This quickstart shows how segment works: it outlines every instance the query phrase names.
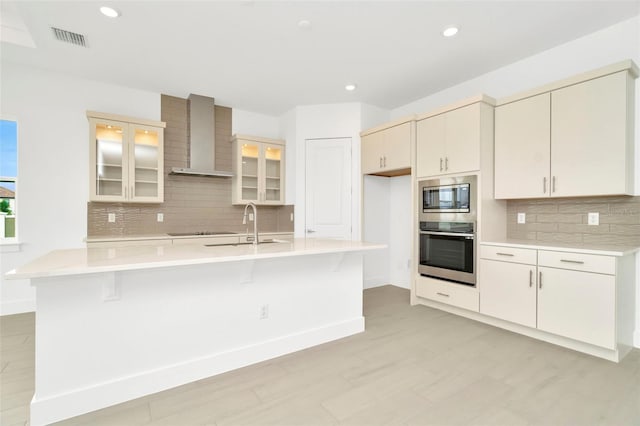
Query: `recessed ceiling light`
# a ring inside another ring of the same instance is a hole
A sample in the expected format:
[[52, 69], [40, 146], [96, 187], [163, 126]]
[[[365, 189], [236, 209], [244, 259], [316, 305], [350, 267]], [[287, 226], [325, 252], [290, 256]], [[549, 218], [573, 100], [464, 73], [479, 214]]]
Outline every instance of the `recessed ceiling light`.
[[303, 19], [298, 22], [298, 27], [301, 29], [306, 30], [311, 28], [311, 23], [309, 20]]
[[117, 10], [110, 7], [105, 6], [101, 6], [103, 7], [100, 7], [100, 12], [104, 15], [111, 18], [116, 18], [120, 16], [120, 14]]
[[442, 33], [444, 37], [451, 37], [457, 34], [458, 32], [458, 28], [454, 26], [450, 26], [446, 28], [445, 28]]
[[357, 85], [355, 84], [349, 84], [345, 85], [345, 90], [350, 91], [354, 91], [357, 87]]

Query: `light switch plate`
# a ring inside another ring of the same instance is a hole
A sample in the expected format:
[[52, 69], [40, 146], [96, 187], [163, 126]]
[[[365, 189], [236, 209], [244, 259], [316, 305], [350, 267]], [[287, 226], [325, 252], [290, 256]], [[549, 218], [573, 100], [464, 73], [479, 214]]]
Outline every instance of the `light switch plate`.
[[599, 213], [597, 212], [589, 212], [588, 215], [588, 225], [599, 225]]
[[108, 222], [111, 223], [115, 223], [115, 213], [108, 213]]
[[520, 224], [525, 224], [526, 222], [526, 214], [524, 213], [517, 213], [517, 223]]
[[157, 222], [162, 222], [164, 221], [164, 217], [163, 213], [157, 213]]

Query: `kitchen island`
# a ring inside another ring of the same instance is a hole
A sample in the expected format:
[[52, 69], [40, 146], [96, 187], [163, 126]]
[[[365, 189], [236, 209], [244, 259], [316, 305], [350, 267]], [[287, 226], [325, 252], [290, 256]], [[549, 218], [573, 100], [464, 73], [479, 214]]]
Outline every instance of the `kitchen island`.
[[362, 256], [363, 251], [382, 249], [383, 245], [341, 240], [296, 239], [291, 242], [278, 242], [256, 245], [206, 246], [202, 244], [161, 245], [63, 250], [55, 251], [7, 274], [7, 278], [29, 279], [36, 288], [36, 364], [35, 393], [31, 405], [31, 425], [50, 423], [208, 377], [363, 331], [362, 298], [363, 281]]

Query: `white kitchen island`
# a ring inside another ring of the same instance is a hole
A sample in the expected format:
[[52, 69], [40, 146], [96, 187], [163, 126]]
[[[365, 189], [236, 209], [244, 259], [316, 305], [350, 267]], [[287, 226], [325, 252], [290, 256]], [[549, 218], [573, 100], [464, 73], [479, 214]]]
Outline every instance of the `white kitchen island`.
[[35, 393], [31, 405], [31, 425], [46, 424], [119, 403], [363, 331], [362, 294], [363, 286], [362, 253], [369, 250], [383, 249], [384, 245], [340, 240], [296, 239], [292, 242], [233, 246], [169, 245], [79, 249], [55, 251], [7, 274], [7, 278], [29, 279], [36, 288], [36, 362]]

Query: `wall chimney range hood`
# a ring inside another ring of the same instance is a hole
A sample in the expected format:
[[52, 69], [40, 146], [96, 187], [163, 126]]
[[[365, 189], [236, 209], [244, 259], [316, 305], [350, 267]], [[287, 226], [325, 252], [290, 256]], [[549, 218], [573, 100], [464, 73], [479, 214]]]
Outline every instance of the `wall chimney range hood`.
[[190, 94], [188, 98], [189, 157], [189, 167], [185, 168], [175, 167], [172, 168], [170, 174], [177, 175], [184, 175], [218, 177], [231, 177], [234, 173], [227, 171], [220, 171], [215, 169], [215, 102], [213, 98], [198, 95]]

